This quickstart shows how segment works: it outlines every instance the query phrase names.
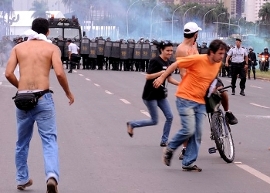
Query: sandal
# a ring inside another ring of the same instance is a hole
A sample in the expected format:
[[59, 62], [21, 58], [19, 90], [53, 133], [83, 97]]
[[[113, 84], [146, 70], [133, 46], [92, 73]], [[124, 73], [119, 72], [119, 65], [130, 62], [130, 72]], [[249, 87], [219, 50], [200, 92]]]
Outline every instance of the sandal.
[[127, 121], [127, 132], [131, 138], [132, 136], [133, 138], [133, 129]]
[[202, 169], [195, 165], [191, 165], [189, 166], [182, 166], [182, 169], [185, 171], [196, 171], [201, 172], [202, 170]]

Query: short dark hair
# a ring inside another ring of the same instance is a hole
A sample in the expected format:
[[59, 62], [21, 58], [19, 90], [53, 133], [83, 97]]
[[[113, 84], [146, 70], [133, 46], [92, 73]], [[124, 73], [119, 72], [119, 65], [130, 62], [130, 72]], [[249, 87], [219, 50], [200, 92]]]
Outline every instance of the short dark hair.
[[72, 42], [71, 39], [68, 39], [67, 42], [71, 43]]
[[227, 46], [226, 43], [225, 43], [222, 41], [218, 39], [216, 39], [212, 41], [209, 46], [208, 50], [207, 55], [210, 55], [211, 50], [214, 54], [217, 52], [217, 51], [221, 49], [221, 50], [225, 49], [223, 50], [227, 50]]
[[37, 18], [35, 19], [34, 19], [32, 23], [32, 27], [31, 29], [36, 32], [40, 34], [42, 34], [46, 35], [49, 29], [49, 23], [47, 19], [43, 18]]
[[194, 35], [199, 31], [192, 33], [188, 34], [184, 33], [184, 38], [191, 39], [193, 36], [194, 38]]

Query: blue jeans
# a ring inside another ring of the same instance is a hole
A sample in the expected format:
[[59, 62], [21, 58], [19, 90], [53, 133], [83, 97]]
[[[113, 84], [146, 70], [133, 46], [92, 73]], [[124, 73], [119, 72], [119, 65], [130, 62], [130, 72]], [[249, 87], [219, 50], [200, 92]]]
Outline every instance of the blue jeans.
[[181, 98], [177, 98], [176, 103], [177, 108], [181, 119], [182, 129], [179, 130], [169, 143], [168, 146], [170, 149], [174, 150], [176, 149], [186, 141], [188, 140], [188, 142], [184, 157], [182, 163], [184, 166], [188, 166], [195, 162], [198, 156], [199, 149], [201, 142], [203, 120], [206, 115], [206, 111], [205, 106], [204, 104], [200, 104], [196, 102], [188, 100]]
[[17, 171], [16, 176], [16, 180], [18, 185], [23, 185], [29, 181], [29, 177], [27, 161], [29, 148], [29, 144], [31, 140], [33, 133], [33, 129], [35, 121], [37, 123], [38, 131], [42, 141], [44, 164], [45, 168], [46, 182], [50, 177], [54, 177], [58, 183], [59, 177], [59, 164], [58, 155], [57, 132], [55, 114], [55, 109], [53, 99], [51, 93], [46, 93], [39, 99], [38, 104], [35, 108], [29, 111], [24, 111], [17, 108], [16, 112], [17, 122], [17, 135], [18, 139], [16, 143], [15, 162]]
[[144, 104], [147, 106], [151, 119], [140, 120], [132, 121], [128, 122], [132, 128], [148, 126], [157, 125], [158, 123], [158, 107], [161, 109], [164, 114], [166, 118], [166, 120], [163, 129], [163, 134], [161, 139], [161, 143], [162, 142], [166, 143], [168, 140], [168, 138], [170, 131], [173, 118], [173, 115], [169, 104], [167, 99], [165, 98], [166, 99], [156, 100], [143, 100]]

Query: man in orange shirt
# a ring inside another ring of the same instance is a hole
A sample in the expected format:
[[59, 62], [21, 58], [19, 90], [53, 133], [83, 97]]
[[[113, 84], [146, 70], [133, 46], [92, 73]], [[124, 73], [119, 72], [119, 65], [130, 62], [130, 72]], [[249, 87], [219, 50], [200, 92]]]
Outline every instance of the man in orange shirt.
[[178, 86], [176, 94], [177, 99], [176, 102], [177, 108], [181, 119], [182, 127], [169, 143], [165, 150], [163, 157], [164, 163], [169, 166], [175, 150], [186, 141], [188, 140], [188, 143], [184, 158], [182, 162], [182, 168], [189, 171], [194, 170], [200, 171], [203, 170], [194, 164], [197, 158], [201, 141], [203, 119], [206, 115], [206, 113], [204, 97], [212, 81], [215, 79], [218, 72], [227, 47], [225, 43], [220, 40], [213, 40], [209, 46], [207, 55], [193, 55], [185, 57], [180, 57], [158, 78], [153, 83], [156, 88], [159, 87], [166, 77], [173, 72], [177, 67], [187, 69], [186, 74]]

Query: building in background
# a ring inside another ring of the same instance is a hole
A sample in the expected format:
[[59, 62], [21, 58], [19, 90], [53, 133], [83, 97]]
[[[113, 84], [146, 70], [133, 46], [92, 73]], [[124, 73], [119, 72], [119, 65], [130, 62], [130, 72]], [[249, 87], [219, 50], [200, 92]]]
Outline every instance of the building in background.
[[[63, 5], [62, 0], [44, 0], [48, 5], [49, 11], [61, 11], [63, 14], [68, 13], [70, 12], [69, 8]], [[29, 11], [32, 7], [33, 2], [36, 1], [40, 1], [38, 0], [13, 0], [13, 7], [14, 11]]]
[[255, 22], [259, 20], [260, 18], [258, 16], [259, 11], [264, 4], [268, 2], [270, 2], [270, 0], [246, 0], [245, 3], [245, 13], [246, 21], [253, 22]]
[[180, 0], [181, 3], [196, 3], [204, 5], [215, 5], [221, 1], [219, 0]]

